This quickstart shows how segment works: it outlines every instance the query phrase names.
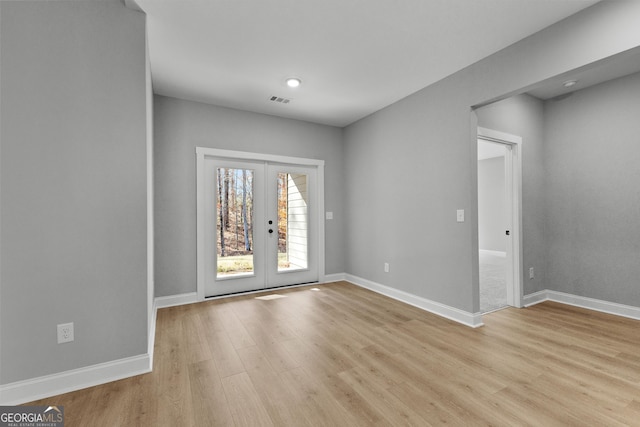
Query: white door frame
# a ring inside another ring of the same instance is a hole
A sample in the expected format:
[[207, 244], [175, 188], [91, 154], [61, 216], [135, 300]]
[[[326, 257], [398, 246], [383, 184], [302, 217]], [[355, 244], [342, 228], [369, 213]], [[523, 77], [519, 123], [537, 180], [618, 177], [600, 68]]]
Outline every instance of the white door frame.
[[318, 236], [316, 244], [318, 271], [318, 281], [322, 283], [325, 279], [325, 247], [324, 198], [324, 160], [312, 159], [256, 153], [200, 147], [196, 147], [196, 175], [197, 255], [197, 299], [202, 302], [205, 298], [205, 291], [206, 275], [205, 268], [206, 264], [205, 255], [205, 231], [206, 227], [205, 216], [205, 157], [225, 158], [235, 160], [247, 160], [317, 167], [316, 191], [317, 199], [316, 212]]
[[505, 186], [507, 190], [507, 199], [509, 210], [508, 220], [511, 239], [508, 240], [510, 246], [507, 251], [507, 258], [506, 262], [508, 278], [511, 278], [512, 288], [507, 290], [508, 295], [507, 304], [521, 309], [523, 300], [522, 277], [523, 254], [522, 237], [522, 223], [521, 219], [522, 205], [522, 162], [521, 149], [522, 137], [480, 127], [478, 127], [477, 138], [488, 141], [507, 145], [511, 148], [505, 157], [505, 165], [506, 175]]

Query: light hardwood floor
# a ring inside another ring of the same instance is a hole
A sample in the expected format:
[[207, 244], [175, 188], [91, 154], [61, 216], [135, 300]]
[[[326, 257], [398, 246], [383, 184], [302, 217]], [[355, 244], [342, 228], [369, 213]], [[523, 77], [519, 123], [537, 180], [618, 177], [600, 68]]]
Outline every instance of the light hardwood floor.
[[640, 322], [550, 302], [525, 309], [506, 309], [483, 316], [485, 326], [474, 330], [342, 281], [326, 285], [272, 291], [286, 298], [257, 301], [256, 294], [158, 310], [154, 372], [147, 374], [39, 401], [33, 404], [65, 405], [66, 426], [306, 426], [395, 425], [597, 426], [640, 425]]

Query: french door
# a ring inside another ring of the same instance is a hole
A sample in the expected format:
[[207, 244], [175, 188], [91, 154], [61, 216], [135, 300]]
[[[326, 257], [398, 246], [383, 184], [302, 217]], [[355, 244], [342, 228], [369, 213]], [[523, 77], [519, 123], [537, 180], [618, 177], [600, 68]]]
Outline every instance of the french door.
[[204, 156], [198, 167], [202, 169], [199, 181], [203, 197], [199, 209], [204, 217], [198, 223], [203, 225], [198, 237], [202, 240], [203, 257], [199, 257], [199, 272], [204, 274], [204, 296], [213, 296], [318, 281], [318, 208], [317, 166], [212, 156]]

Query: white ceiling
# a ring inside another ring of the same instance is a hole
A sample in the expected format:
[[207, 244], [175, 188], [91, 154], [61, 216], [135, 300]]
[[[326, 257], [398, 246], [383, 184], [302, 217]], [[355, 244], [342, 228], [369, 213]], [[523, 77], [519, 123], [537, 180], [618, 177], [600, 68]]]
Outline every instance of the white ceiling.
[[[596, 2], [591, 0], [218, 0], [126, 0], [128, 4], [136, 3], [148, 16], [149, 51], [154, 93], [250, 111], [338, 126], [345, 126], [453, 73]], [[287, 88], [284, 80], [291, 75], [302, 79], [302, 85], [296, 89]], [[287, 104], [270, 101], [271, 95], [291, 99]]]

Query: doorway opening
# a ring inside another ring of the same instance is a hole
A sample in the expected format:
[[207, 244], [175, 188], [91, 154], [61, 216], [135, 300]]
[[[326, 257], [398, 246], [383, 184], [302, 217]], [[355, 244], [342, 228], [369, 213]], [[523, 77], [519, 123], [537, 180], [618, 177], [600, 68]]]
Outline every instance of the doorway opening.
[[484, 314], [510, 306], [521, 307], [522, 296], [520, 275], [521, 255], [520, 237], [521, 233], [521, 182], [520, 137], [478, 127], [478, 243], [480, 312]]
[[507, 241], [506, 231], [509, 227], [507, 219], [506, 171], [505, 160], [507, 153], [507, 145], [478, 138], [478, 223], [480, 312], [486, 313], [507, 307], [507, 282], [506, 263]]

